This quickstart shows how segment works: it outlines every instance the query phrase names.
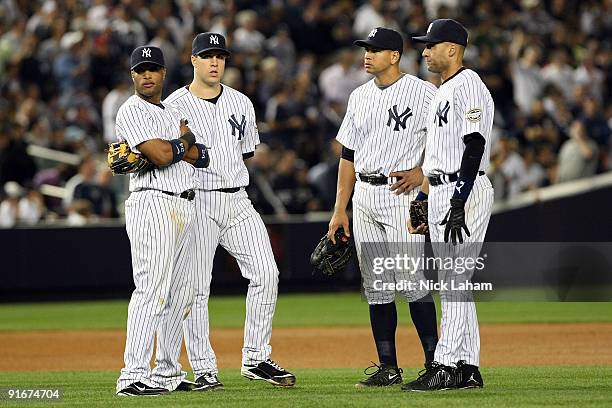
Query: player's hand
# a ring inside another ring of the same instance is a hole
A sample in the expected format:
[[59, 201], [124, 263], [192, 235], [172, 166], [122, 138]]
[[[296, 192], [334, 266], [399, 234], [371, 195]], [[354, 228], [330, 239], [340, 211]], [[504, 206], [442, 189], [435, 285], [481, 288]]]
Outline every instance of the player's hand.
[[397, 182], [390, 186], [390, 190], [395, 192], [396, 195], [407, 194], [415, 188], [420, 186], [423, 181], [423, 173], [420, 167], [416, 167], [410, 170], [398, 171], [390, 173], [388, 177], [398, 177], [399, 179]]
[[428, 230], [428, 225], [423, 223], [418, 226], [415, 228], [412, 224], [412, 222], [410, 218], [409, 218], [407, 222], [407, 226], [410, 234], [414, 234], [427, 235], [429, 231]]
[[463, 244], [462, 228], [468, 237], [470, 236], [470, 232], [465, 222], [465, 201], [458, 198], [450, 198], [451, 206], [444, 219], [439, 225], [446, 225], [444, 233], [444, 239], [445, 243], [449, 243], [449, 236], [454, 246], [458, 242]]
[[180, 131], [181, 135], [183, 135], [188, 132], [190, 132], [190, 128], [188, 126], [188, 120], [186, 119], [181, 119], [180, 122]]
[[338, 228], [342, 227], [344, 231], [345, 236], [350, 237], [349, 223], [348, 216], [345, 211], [334, 211], [333, 215], [330, 221], [327, 235], [328, 239], [332, 241], [335, 245], [335, 233]]

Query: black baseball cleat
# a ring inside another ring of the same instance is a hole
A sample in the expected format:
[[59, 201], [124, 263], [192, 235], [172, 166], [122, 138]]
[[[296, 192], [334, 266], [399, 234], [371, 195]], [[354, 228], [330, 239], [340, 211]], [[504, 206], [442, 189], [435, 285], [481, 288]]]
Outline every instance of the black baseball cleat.
[[187, 392], [195, 390], [193, 389], [198, 385], [194, 382], [192, 382], [187, 380], [183, 380], [175, 389], [174, 391], [178, 391]]
[[125, 388], [117, 392], [117, 396], [157, 396], [167, 394], [169, 394], [169, 390], [165, 388], [159, 387], [155, 387], [149, 386], [139, 381], [131, 384]]
[[[401, 378], [402, 369], [395, 367], [382, 364], [379, 366], [373, 362], [374, 365], [369, 367], [364, 370], [364, 374], [368, 376], [367, 378], [358, 382], [355, 387], [359, 388], [366, 387], [383, 387], [395, 385], [402, 383], [402, 376]], [[377, 369], [371, 373], [367, 371], [371, 369]]]
[[480, 372], [478, 366], [467, 364], [465, 360], [460, 360], [456, 363], [455, 376], [455, 387], [461, 389], [480, 388], [484, 388], [484, 383]]
[[281, 367], [272, 360], [269, 359], [256, 365], [243, 365], [241, 369], [241, 375], [251, 380], [263, 380], [277, 386], [290, 387], [294, 385], [296, 381], [296, 379], [294, 375]]
[[221, 390], [225, 389], [223, 385], [219, 380], [216, 374], [210, 373], [205, 373], [199, 376], [196, 380], [196, 386], [193, 391], [204, 391]]
[[452, 367], [443, 365], [434, 361], [426, 364], [425, 369], [420, 372], [418, 378], [415, 380], [402, 386], [401, 389], [405, 391], [414, 391], [418, 392], [444, 390], [455, 388], [454, 370]]

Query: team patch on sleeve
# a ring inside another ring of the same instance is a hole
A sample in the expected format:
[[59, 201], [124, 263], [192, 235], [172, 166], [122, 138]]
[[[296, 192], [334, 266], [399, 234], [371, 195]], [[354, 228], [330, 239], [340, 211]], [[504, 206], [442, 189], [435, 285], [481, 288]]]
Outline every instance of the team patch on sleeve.
[[466, 119], [471, 122], [475, 123], [480, 121], [482, 116], [482, 110], [479, 108], [471, 108], [466, 114]]

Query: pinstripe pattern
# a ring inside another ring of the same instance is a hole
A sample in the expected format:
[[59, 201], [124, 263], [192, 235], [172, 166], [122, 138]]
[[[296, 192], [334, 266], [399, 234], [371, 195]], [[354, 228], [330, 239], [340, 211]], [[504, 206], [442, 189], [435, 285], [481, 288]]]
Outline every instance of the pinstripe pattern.
[[[142, 142], [153, 139], [171, 140], [180, 137], [180, 119], [185, 117], [177, 108], [164, 106], [164, 108], [146, 101], [133, 94], [119, 109], [116, 121], [116, 130], [118, 139], [127, 141], [133, 151], [138, 152], [137, 146]], [[141, 189], [150, 188], [178, 193], [197, 187], [198, 183], [194, 167], [185, 161], [182, 161], [173, 165], [147, 172], [130, 174], [130, 191], [137, 191]]]
[[[405, 73], [394, 84], [382, 89], [375, 84], [374, 79], [359, 87], [351, 93], [347, 110], [337, 137], [338, 142], [355, 151], [354, 164], [356, 172], [389, 175], [392, 171], [408, 170], [421, 165], [425, 141], [426, 121], [429, 104], [435, 92], [435, 86]], [[372, 259], [380, 257], [394, 257], [398, 254], [409, 254], [421, 257], [424, 237], [420, 235], [412, 235], [407, 231], [406, 222], [409, 218], [409, 204], [416, 196], [418, 188], [408, 195], [397, 196], [386, 186], [375, 186], [357, 180], [353, 200], [353, 232], [363, 281], [364, 293], [369, 304], [383, 304], [393, 302], [396, 292], [373, 287], [375, 280], [390, 283], [405, 281], [415, 281], [421, 278], [422, 274], [411, 275], [405, 271], [386, 271], [378, 275], [371, 270]], [[406, 291], [402, 294], [410, 301], [416, 300], [425, 295], [426, 291]], [[401, 124], [396, 114], [403, 114]]]
[[[444, 225], [439, 225], [450, 206], [449, 202], [454, 190], [454, 183], [437, 186], [430, 186], [429, 203], [429, 218], [430, 234], [435, 256], [440, 257], [468, 257], [475, 258], [479, 255], [485, 236], [490, 217], [493, 204], [493, 189], [489, 180], [486, 176], [479, 176], [476, 180], [472, 191], [465, 205], [466, 215], [466, 223], [471, 234], [470, 238], [464, 235], [464, 244], [455, 246], [451, 244], [444, 244]], [[441, 291], [442, 305], [441, 335], [435, 352], [435, 361], [445, 365], [453, 364], [462, 359], [473, 365], [479, 366], [479, 358], [480, 344], [478, 324], [474, 302], [462, 300], [452, 301], [444, 301], [445, 297], [455, 295]], [[447, 281], [454, 275], [452, 271], [440, 271], [439, 276], [440, 281]], [[473, 270], [463, 273], [468, 280], [473, 274]]]
[[[187, 87], [179, 88], [164, 101], [177, 107], [186, 114], [192, 129], [197, 135], [198, 141], [210, 146], [211, 163], [207, 169], [197, 169], [202, 186], [196, 198], [196, 211], [197, 217], [195, 237], [196, 253], [196, 297], [191, 314], [184, 324], [184, 330], [188, 355], [196, 378], [205, 373], [218, 373], [216, 358], [209, 340], [209, 324], [208, 303], [214, 254], [218, 245], [226, 249], [237, 261], [243, 276], [250, 281], [246, 299], [246, 314], [242, 360], [243, 364], [256, 364], [269, 358], [271, 353], [270, 341], [272, 330], [272, 323], [277, 297], [279, 271], [276, 264], [265, 225], [243, 189], [236, 193], [226, 193], [209, 190], [248, 186], [249, 176], [241, 154], [254, 151], [259, 139], [253, 105], [245, 95], [223, 84], [222, 93], [215, 104], [194, 96]], [[244, 115], [245, 123], [243, 135], [230, 124], [232, 115], [239, 124]]]
[[[480, 171], [486, 171], [489, 164], [491, 133], [494, 111], [493, 101], [487, 88], [475, 72], [468, 69], [464, 69], [441, 85], [433, 100], [427, 122], [428, 131], [423, 170], [426, 175], [455, 173], [459, 171], [465, 146], [463, 136], [478, 131], [485, 138], [485, 151], [480, 164]], [[479, 255], [486, 233], [493, 205], [493, 188], [487, 176], [477, 176], [472, 190], [465, 205], [465, 222], [472, 236], [463, 235], [465, 244], [452, 245], [444, 243], [444, 225], [440, 225], [450, 207], [450, 200], [454, 192], [455, 182], [430, 187], [428, 213], [430, 234], [435, 256], [443, 258], [450, 257], [475, 258]], [[435, 361], [445, 365], [455, 364], [459, 360], [466, 360], [467, 364], [479, 366], [480, 342], [476, 310], [471, 293], [442, 290], [440, 294], [442, 301], [441, 335], [435, 353]], [[439, 281], [446, 282], [459, 279], [463, 281], [471, 279], [474, 271], [466, 271], [459, 276], [453, 270], [439, 270]], [[447, 115], [442, 114], [448, 105]]]
[[[372, 269], [372, 260], [379, 257], [394, 258], [398, 254], [402, 255], [406, 254], [416, 259], [422, 256], [425, 239], [423, 235], [413, 235], [408, 232], [405, 221], [409, 219], [409, 203], [415, 198], [418, 191], [414, 190], [408, 195], [396, 195], [389, 191], [388, 186], [375, 186], [357, 180], [353, 200], [353, 233], [363, 281], [364, 293], [369, 304], [385, 304], [395, 301], [395, 291], [383, 290], [374, 287], [374, 281], [378, 280], [387, 283], [406, 281], [417, 282], [424, 278], [421, 270], [412, 275], [406, 271], [386, 271], [381, 274], [375, 274]], [[401, 292], [410, 301], [416, 301], [424, 296], [429, 292], [423, 290]]]
[[[390, 86], [381, 90], [375, 83], [374, 79], [352, 91], [348, 104], [347, 111], [336, 139], [343, 145], [355, 151], [354, 164], [356, 173], [378, 173], [386, 175], [394, 171], [411, 169], [421, 165], [425, 138], [427, 113], [436, 88], [430, 83], [421, 80], [411, 75], [406, 74]], [[406, 129], [400, 127], [396, 130], [395, 122], [392, 120], [389, 127], [390, 112], [395, 105], [400, 113], [409, 108], [411, 116], [406, 119]]]
[[260, 216], [253, 207], [245, 191], [241, 190], [236, 193], [224, 193], [216, 191], [200, 191], [197, 198], [196, 211], [198, 215], [196, 225], [196, 297], [190, 316], [186, 319], [184, 327], [188, 356], [196, 377], [207, 372], [217, 373], [216, 358], [209, 340], [208, 302], [212, 273], [213, 259], [216, 248], [220, 245], [236, 258], [243, 277], [250, 281], [247, 292], [243, 355], [242, 360], [243, 364], [254, 364], [266, 360], [271, 354], [270, 340], [272, 331], [272, 322], [276, 304], [279, 272], [275, 261], [266, 228]]
[[[185, 87], [181, 87], [166, 98], [163, 102], [179, 107], [189, 121], [189, 125], [196, 136], [197, 142], [202, 143], [211, 148], [210, 152], [210, 164], [208, 168], [202, 169], [196, 169], [203, 184], [202, 188], [206, 190], [247, 186], [249, 182], [249, 174], [242, 158], [243, 153], [253, 152], [259, 141], [254, 109], [251, 101], [243, 94], [225, 85], [221, 85], [223, 90], [216, 104], [211, 103], [195, 96]], [[245, 120], [244, 134], [241, 138], [239, 133], [234, 131], [230, 122], [232, 114], [239, 123], [244, 114]]]
[[[161, 386], [173, 390], [185, 376], [178, 361], [182, 337], [181, 328], [183, 320], [189, 312], [194, 297], [193, 280], [193, 219], [195, 211], [193, 202], [167, 195], [155, 190], [132, 192], [125, 204], [126, 228], [130, 240], [135, 289], [129, 302], [126, 345], [124, 357], [125, 365], [117, 382], [117, 392], [138, 380], [154, 386]], [[151, 372], [150, 362], [153, 351], [153, 341], [157, 334], [156, 368]]]
[[[485, 150], [479, 167], [479, 171], [486, 171], [489, 165], [490, 153], [490, 138], [493, 121], [494, 107], [492, 98], [488, 90], [480, 78], [473, 70], [465, 69], [442, 84], [433, 99], [428, 115], [426, 152], [423, 169], [425, 175], [452, 174], [459, 171], [464, 149], [463, 136], [477, 131], [486, 138]], [[448, 102], [449, 109], [446, 116], [448, 123], [440, 125], [440, 119], [437, 114], [438, 110], [442, 111]], [[480, 109], [481, 116], [480, 120], [468, 119], [469, 112], [475, 109]]]

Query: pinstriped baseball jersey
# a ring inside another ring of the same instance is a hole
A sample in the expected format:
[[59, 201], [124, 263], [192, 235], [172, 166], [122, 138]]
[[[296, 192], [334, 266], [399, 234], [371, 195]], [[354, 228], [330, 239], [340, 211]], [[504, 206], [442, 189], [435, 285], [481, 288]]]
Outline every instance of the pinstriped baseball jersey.
[[[223, 91], [215, 104], [197, 97], [190, 92], [188, 86], [180, 88], [167, 97], [163, 102], [177, 106], [186, 114], [190, 127], [196, 135], [197, 142], [203, 143], [210, 148], [210, 166], [204, 169], [197, 169], [199, 179], [203, 182], [201, 187], [205, 190], [248, 186], [249, 182], [249, 175], [242, 156], [245, 153], [253, 152], [259, 143], [259, 135], [257, 130], [255, 114], [253, 105], [246, 95], [225, 85], [221, 85]], [[197, 120], [202, 117], [210, 120]]]
[[[184, 117], [176, 108], [163, 105], [157, 105], [146, 101], [136, 95], [132, 95], [119, 109], [116, 120], [116, 129], [118, 140], [127, 142], [133, 151], [138, 152], [137, 146], [143, 142], [154, 139], [170, 140], [180, 138], [180, 119]], [[146, 189], [154, 189], [178, 193], [195, 188], [199, 186], [194, 166], [184, 161], [166, 167], [147, 172], [130, 174], [130, 191], [136, 191]]]
[[379, 174], [389, 175], [392, 171], [408, 170], [420, 165], [422, 161], [425, 138], [427, 113], [436, 88], [431, 84], [411, 75], [405, 74], [393, 84], [382, 89], [375, 84], [374, 79], [359, 87], [352, 92], [349, 99], [347, 111], [336, 139], [344, 146], [355, 151], [354, 164], [356, 173]]
[[485, 139], [485, 151], [481, 160], [479, 171], [486, 171], [489, 165], [491, 133], [494, 114], [494, 103], [489, 91], [478, 75], [473, 70], [462, 68], [457, 73], [442, 84], [436, 93], [431, 105], [427, 120], [427, 138], [423, 171], [426, 176], [441, 174], [452, 174], [459, 171], [465, 146], [462, 138], [470, 133], [479, 132]]

